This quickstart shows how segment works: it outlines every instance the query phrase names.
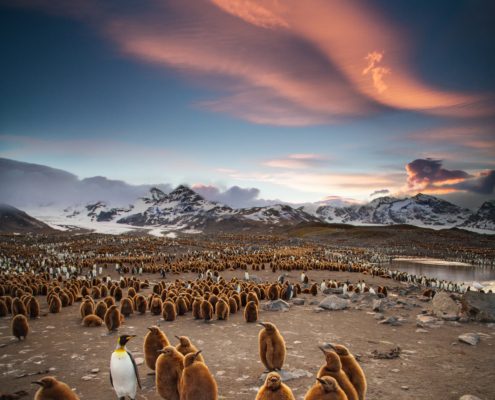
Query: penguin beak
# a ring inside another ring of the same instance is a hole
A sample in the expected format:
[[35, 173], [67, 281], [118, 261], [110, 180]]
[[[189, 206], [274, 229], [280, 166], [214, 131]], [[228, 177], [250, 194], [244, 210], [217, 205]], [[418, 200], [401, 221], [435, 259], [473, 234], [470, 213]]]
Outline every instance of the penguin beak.
[[319, 349], [325, 354], [327, 353], [327, 349], [326, 348], [322, 346], [318, 346]]
[[317, 378], [315, 379], [323, 385], [325, 384], [325, 381], [324, 380], [320, 378]]
[[335, 346], [331, 343], [326, 344], [332, 349], [335, 351], [336, 351], [336, 350]]
[[148, 327], [146, 328], [150, 331], [152, 331], [152, 327]]
[[34, 381], [30, 383], [35, 384], [42, 386], [42, 387], [44, 386], [43, 382], [39, 381]]
[[180, 341], [180, 337], [176, 335], [173, 336], [176, 338]]
[[194, 355], [194, 359], [196, 359], [198, 357], [201, 352], [202, 354], [202, 350], [197, 351]]
[[261, 322], [256, 323], [261, 326], [265, 327], [265, 323]]

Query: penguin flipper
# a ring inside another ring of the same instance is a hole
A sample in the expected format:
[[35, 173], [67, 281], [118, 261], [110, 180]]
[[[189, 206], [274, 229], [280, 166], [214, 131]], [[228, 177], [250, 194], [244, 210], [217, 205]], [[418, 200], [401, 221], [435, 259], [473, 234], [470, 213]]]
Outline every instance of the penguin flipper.
[[113, 382], [112, 374], [110, 370], [109, 378], [110, 376], [110, 382], [112, 386], [113, 387], [114, 387]]
[[140, 379], [138, 370], [137, 365], [132, 355], [128, 350], [127, 353], [129, 356], [133, 365], [135, 374], [137, 380], [138, 386], [141, 390], [142, 389]]

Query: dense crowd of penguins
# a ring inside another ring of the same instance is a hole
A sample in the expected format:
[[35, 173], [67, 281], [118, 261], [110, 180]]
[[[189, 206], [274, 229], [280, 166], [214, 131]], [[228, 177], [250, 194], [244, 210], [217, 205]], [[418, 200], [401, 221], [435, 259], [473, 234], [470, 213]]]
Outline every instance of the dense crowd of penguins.
[[[15, 249], [3, 246], [0, 255], [0, 317], [12, 316], [12, 334], [21, 341], [29, 334], [29, 320], [40, 317], [40, 301], [45, 300], [50, 313], [59, 313], [62, 308], [78, 304], [83, 327], [105, 326], [109, 332], [116, 332], [129, 316], [149, 314], [171, 321], [189, 313], [197, 320], [228, 320], [230, 315], [241, 312], [246, 323], [260, 323], [259, 347], [260, 357], [268, 372], [264, 385], [260, 388], [256, 399], [294, 399], [292, 392], [279, 375], [285, 359], [285, 344], [281, 333], [274, 324], [259, 321], [259, 307], [262, 300], [290, 300], [304, 293], [312, 295], [338, 289], [342, 294], [370, 292], [386, 298], [388, 291], [386, 286], [370, 287], [361, 279], [355, 282], [334, 280], [312, 281], [309, 277], [313, 270], [352, 272], [423, 286], [425, 295], [432, 297], [439, 290], [462, 293], [474, 289], [462, 284], [413, 275], [389, 269], [377, 263], [378, 255], [362, 249], [330, 250], [320, 246], [252, 245], [210, 243], [208, 247], [172, 253], [170, 247], [181, 248], [184, 244], [168, 244], [169, 248], [161, 249], [151, 246], [143, 239], [128, 238], [130, 246], [110, 245], [106, 239], [98, 246], [86, 239], [60, 243], [35, 243]], [[163, 399], [208, 400], [217, 398], [217, 386], [201, 354], [186, 336], [177, 337], [178, 345], [172, 346], [165, 333], [156, 326], [151, 326], [144, 340], [145, 364], [156, 373], [156, 391]], [[366, 381], [362, 369], [346, 347], [336, 344], [321, 348], [325, 359], [314, 384], [308, 391], [304, 399], [365, 399]], [[125, 345], [133, 337], [121, 335], [111, 361], [112, 383], [118, 397], [134, 399], [140, 383], [135, 364]], [[66, 385], [52, 377], [46, 377], [35, 383], [41, 386], [36, 395], [36, 400], [77, 399], [77, 395]], [[271, 282], [259, 280], [255, 272], [269, 268], [278, 277]], [[229, 270], [244, 271], [243, 278], [224, 279], [222, 273]], [[287, 277], [290, 271], [300, 271], [298, 282], [290, 282]], [[143, 279], [142, 274], [156, 274], [156, 280]], [[179, 276], [191, 272], [195, 278], [185, 279]]]

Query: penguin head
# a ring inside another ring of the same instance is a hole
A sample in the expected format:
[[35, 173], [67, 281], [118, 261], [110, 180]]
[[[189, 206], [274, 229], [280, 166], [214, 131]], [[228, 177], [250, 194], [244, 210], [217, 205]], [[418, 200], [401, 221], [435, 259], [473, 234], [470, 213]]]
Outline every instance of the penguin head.
[[326, 369], [332, 371], [339, 371], [342, 367], [342, 365], [339, 356], [334, 351], [330, 351], [323, 347], [320, 347], [320, 350], [324, 353], [326, 361]]
[[185, 368], [193, 364], [197, 359], [197, 358], [202, 351], [203, 350], [199, 350], [198, 352], [192, 353], [187, 354], [184, 359], [184, 366]]
[[175, 336], [179, 341], [181, 345], [187, 347], [191, 345], [189, 338], [186, 336]]
[[160, 328], [158, 326], [154, 325], [152, 326], [151, 326], [147, 328], [151, 333], [156, 335], [160, 333]]
[[128, 341], [134, 337], [136, 337], [136, 335], [121, 335], [118, 340], [118, 344], [123, 347], [124, 346], [126, 345]]
[[160, 354], [162, 354], [166, 357], [171, 357], [178, 351], [172, 346], [167, 346], [160, 350], [158, 350], [159, 355]]
[[346, 356], [350, 355], [350, 353], [348, 349], [344, 346], [342, 345], [329, 343], [328, 346], [340, 356]]
[[259, 322], [258, 324], [264, 327], [264, 328], [267, 332], [268, 333], [273, 333], [277, 331], [277, 329], [275, 325], [271, 323], [267, 322]]
[[37, 381], [31, 382], [34, 384], [40, 385], [42, 387], [47, 389], [52, 387], [56, 384], [57, 380], [54, 377], [48, 376]]
[[265, 384], [267, 388], [273, 391], [275, 391], [279, 389], [281, 385], [281, 378], [279, 374], [275, 372], [270, 372], [267, 376]]
[[335, 378], [328, 376], [324, 376], [320, 378], [317, 378], [317, 380], [323, 389], [325, 393], [328, 393], [335, 392], [337, 389], [338, 384]]

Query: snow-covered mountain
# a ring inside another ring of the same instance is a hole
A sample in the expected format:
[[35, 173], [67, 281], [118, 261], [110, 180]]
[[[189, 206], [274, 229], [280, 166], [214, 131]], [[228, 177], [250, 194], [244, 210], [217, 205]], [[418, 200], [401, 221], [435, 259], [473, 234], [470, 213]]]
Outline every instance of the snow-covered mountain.
[[167, 194], [156, 188], [152, 188], [146, 197], [139, 198], [134, 204], [124, 207], [111, 207], [102, 201], [78, 207], [65, 209], [64, 212], [67, 219], [67, 224], [73, 224], [93, 222], [107, 222], [112, 221], [116, 223], [140, 227], [153, 226], [161, 226], [176, 229], [200, 229], [206, 226], [229, 224], [237, 226], [254, 223], [279, 225], [294, 224], [301, 222], [320, 222], [318, 218], [309, 214], [302, 210], [295, 209], [287, 205], [279, 205], [241, 209], [234, 209], [216, 202], [206, 200], [188, 187], [181, 185], [171, 192]]
[[157, 188], [151, 188], [145, 197], [140, 198], [130, 205], [122, 207], [113, 207], [103, 202], [96, 202], [80, 206], [66, 208], [62, 215], [58, 215], [55, 220], [51, 218], [43, 219], [40, 213], [34, 214], [39, 218], [53, 225], [64, 226], [77, 226], [91, 229], [95, 227], [108, 227], [113, 231], [138, 227], [168, 230], [202, 230], [206, 228], [235, 229], [257, 226], [288, 226], [303, 223], [325, 222], [330, 223], [343, 223], [357, 225], [369, 224], [377, 225], [409, 224], [423, 227], [442, 228], [460, 227], [468, 229], [478, 229], [488, 231], [495, 231], [495, 201], [487, 202], [475, 213], [433, 196], [421, 194], [411, 197], [402, 198], [384, 197], [378, 198], [365, 205], [332, 205], [294, 207], [280, 204], [270, 206], [235, 209], [206, 199], [186, 186], [181, 185], [168, 194]]
[[490, 201], [484, 202], [477, 212], [469, 217], [462, 225], [464, 227], [485, 230], [495, 231], [495, 199]]
[[454, 227], [462, 224], [473, 214], [470, 210], [460, 207], [441, 199], [432, 196], [421, 194], [408, 198], [380, 197], [365, 205], [357, 205], [345, 207], [340, 207], [324, 206], [317, 209], [315, 214], [325, 222], [334, 223], [367, 224], [408, 224], [420, 226], [435, 227]]

